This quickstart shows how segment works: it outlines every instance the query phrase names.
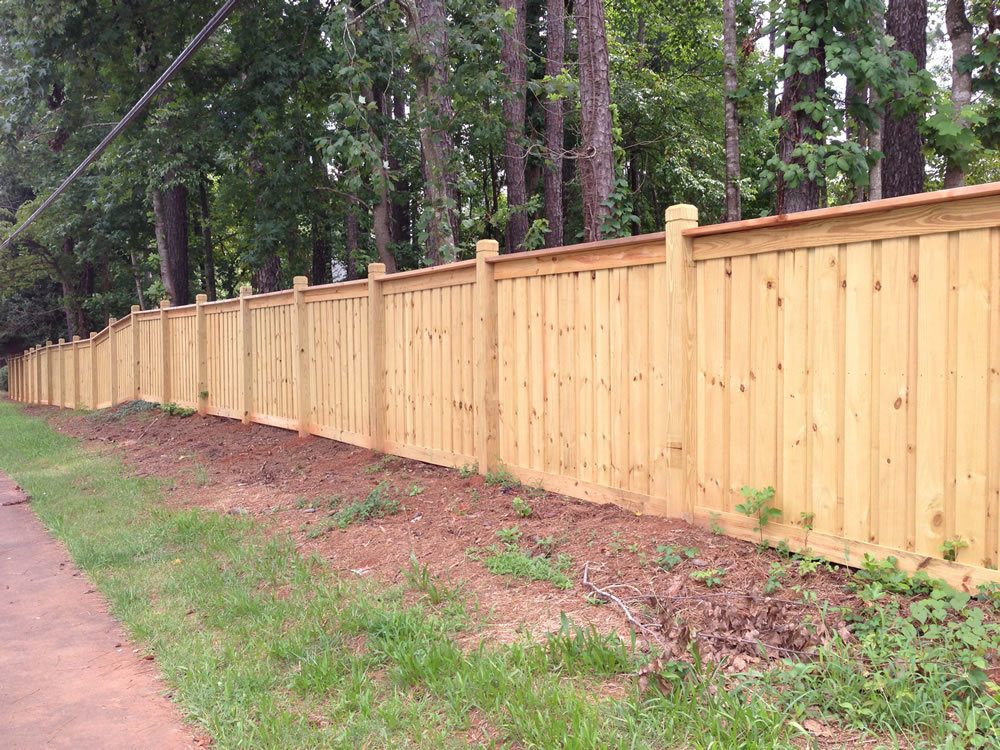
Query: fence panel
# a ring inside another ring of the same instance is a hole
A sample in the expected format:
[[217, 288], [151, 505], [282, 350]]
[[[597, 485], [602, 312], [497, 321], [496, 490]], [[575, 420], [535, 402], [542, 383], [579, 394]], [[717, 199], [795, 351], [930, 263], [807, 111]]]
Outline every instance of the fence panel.
[[93, 375], [96, 387], [97, 402], [94, 408], [105, 408], [111, 406], [111, 366], [110, 343], [107, 332], [101, 332], [93, 341]]
[[240, 363], [239, 314], [238, 303], [209, 303], [205, 307], [207, 378], [206, 383], [208, 413], [234, 418], [242, 418]]
[[386, 451], [452, 466], [476, 463], [473, 418], [473, 343], [475, 262], [465, 262], [429, 274], [390, 276], [383, 284], [385, 316], [386, 424]]
[[117, 398], [119, 402], [133, 399], [138, 397], [135, 378], [135, 358], [132, 331], [132, 316], [113, 326], [115, 341], [115, 359], [116, 377], [118, 389]]
[[697, 278], [698, 349], [697, 356], [698, 447], [695, 516], [704, 520], [718, 513], [727, 531], [753, 537], [752, 522], [734, 511], [743, 485], [774, 486], [783, 517], [765, 531], [771, 538], [809, 537], [809, 545], [830, 557], [858, 563], [863, 552], [910, 555], [910, 565], [941, 556], [945, 540], [962, 539], [959, 560], [988, 569], [1000, 562], [1000, 374], [1000, 227], [1000, 207], [1000, 199], [992, 198], [993, 213], [985, 212], [980, 197], [965, 212], [959, 204], [931, 211], [934, 221], [916, 221], [910, 207], [850, 220], [843, 242], [831, 242], [827, 232], [814, 226], [776, 227], [754, 249], [754, 232], [725, 234], [692, 235]]
[[194, 310], [189, 308], [180, 308], [175, 311], [171, 310], [166, 313], [168, 328], [169, 393], [171, 401], [187, 408], [196, 408], [198, 404], [198, 369], [196, 316]]
[[293, 348], [292, 341], [293, 309], [290, 292], [251, 299], [249, 309], [252, 344], [251, 368], [252, 388], [252, 421], [287, 428], [297, 428], [297, 391], [293, 383]]
[[313, 288], [305, 294], [306, 329], [309, 340], [309, 408], [310, 432], [367, 447], [371, 445], [368, 364], [369, 360], [368, 297], [367, 280], [348, 284]]

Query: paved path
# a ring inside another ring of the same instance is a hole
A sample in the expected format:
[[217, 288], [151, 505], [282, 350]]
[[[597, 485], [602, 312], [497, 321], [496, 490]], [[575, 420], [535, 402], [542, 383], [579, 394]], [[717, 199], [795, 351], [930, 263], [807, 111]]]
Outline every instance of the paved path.
[[65, 548], [51, 537], [26, 504], [4, 505], [25, 498], [12, 481], [0, 472], [0, 745], [6, 750], [35, 750], [41, 748], [70, 748], [82, 750], [183, 750], [193, 746], [193, 737], [174, 706], [165, 698], [154, 662], [143, 659], [108, 612], [105, 601], [70, 561]]

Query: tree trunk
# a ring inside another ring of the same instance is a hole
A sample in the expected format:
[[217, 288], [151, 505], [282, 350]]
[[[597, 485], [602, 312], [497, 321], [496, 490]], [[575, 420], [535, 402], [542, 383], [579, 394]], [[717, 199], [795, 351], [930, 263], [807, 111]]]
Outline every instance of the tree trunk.
[[455, 115], [449, 90], [449, 56], [445, 0], [400, 0], [407, 15], [417, 77], [416, 98], [421, 147], [424, 160], [424, 182], [427, 240], [424, 259], [428, 265], [436, 265], [455, 258], [459, 236], [458, 196], [453, 173], [454, 145], [450, 130]]
[[134, 248], [130, 250], [130, 263], [137, 296], [137, 303], [141, 311], [146, 309], [142, 279], [142, 272]]
[[503, 112], [505, 124], [504, 137], [504, 160], [507, 188], [508, 216], [505, 234], [505, 250], [509, 253], [523, 250], [528, 228], [528, 217], [526, 211], [527, 197], [525, 183], [526, 152], [523, 143], [526, 106], [526, 0], [503, 0], [503, 10], [513, 11], [513, 27], [503, 31], [501, 61], [510, 85], [503, 102]]
[[[385, 145], [388, 152], [388, 166], [390, 173], [396, 176], [395, 186], [392, 193], [390, 233], [390, 242], [399, 245], [410, 245], [412, 241], [411, 230], [412, 225], [410, 199], [410, 185], [407, 177], [401, 172], [399, 160], [394, 151], [389, 148], [388, 138], [385, 138]], [[406, 118], [406, 101], [404, 95], [397, 92], [392, 96], [392, 116], [394, 121], [403, 122]]]
[[[895, 113], [891, 105], [886, 113], [882, 137], [884, 157], [882, 171], [882, 194], [886, 198], [923, 192], [925, 164], [922, 139], [918, 129], [918, 116], [915, 112]], [[918, 71], [926, 68], [927, 0], [889, 0], [886, 21], [886, 32], [896, 40], [896, 49], [911, 53], [916, 61]]]
[[[970, 104], [972, 96], [972, 76], [971, 71], [960, 69], [960, 62], [972, 54], [972, 40], [973, 28], [966, 14], [965, 0], [947, 0], [945, 15], [947, 31], [951, 42], [952, 54], [951, 73], [952, 77], [951, 92], [951, 102], [956, 120], [956, 124], [963, 128], [968, 126], [962, 114], [962, 109]], [[944, 179], [944, 188], [962, 187], [965, 183], [964, 167], [952, 159], [948, 159]]]
[[[776, 4], [775, 0], [770, 0], [768, 10], [769, 27], [768, 38], [768, 60], [774, 59], [776, 36]], [[767, 113], [769, 118], [774, 118], [776, 111], [776, 88], [775, 81], [773, 76], [769, 76], [769, 83], [767, 95]]]
[[[390, 176], [387, 165], [389, 164], [389, 138], [384, 126], [381, 135], [377, 133], [368, 120], [369, 136], [380, 143], [380, 163], [375, 188], [377, 199], [373, 212], [373, 232], [379, 261], [386, 265], [386, 273], [395, 273], [397, 269], [395, 258], [391, 250], [392, 234], [392, 204], [389, 190]], [[375, 86], [368, 94], [376, 104], [384, 123], [389, 117], [386, 92]]]
[[602, 239], [602, 226], [612, 210], [607, 204], [613, 191], [615, 176], [614, 169], [610, 96], [609, 63], [603, 0], [576, 0], [575, 11], [578, 38], [579, 82], [581, 109], [581, 142], [579, 166], [583, 214], [584, 242]]
[[[867, 106], [869, 99], [869, 92], [867, 87], [858, 87], [854, 81], [848, 78], [845, 87], [845, 119], [847, 140], [856, 143], [862, 148], [867, 150], [869, 148], [867, 128], [861, 123], [855, 120], [850, 113], [851, 105], [855, 104]], [[853, 193], [852, 201], [856, 203], [864, 202], [867, 198], [867, 190], [863, 184], [855, 184]]]
[[332, 248], [330, 238], [330, 226], [323, 216], [317, 210], [312, 218], [311, 227], [311, 268], [310, 283], [314, 285], [329, 284], [332, 280]]
[[[564, 104], [562, 99], [551, 101], [546, 97], [543, 103], [546, 164], [543, 176], [544, 212], [548, 225], [545, 241], [546, 247], [555, 247], [564, 245], [563, 180], [564, 121]], [[547, 0], [546, 38], [546, 62], [545, 73], [547, 77], [553, 78], [561, 74], [565, 60], [566, 25], [565, 12], [565, 0]]]
[[274, 254], [270, 254], [258, 268], [254, 270], [252, 277], [252, 284], [258, 293], [266, 293], [280, 291], [280, 275], [281, 265], [280, 258]]
[[217, 299], [217, 292], [215, 276], [214, 253], [210, 217], [210, 204], [207, 186], [207, 180], [203, 174], [199, 184], [200, 220], [200, 232], [202, 247], [203, 278], [205, 287], [205, 292], [209, 301]]
[[[187, 188], [182, 184], [176, 184], [163, 189], [157, 188], [152, 191], [152, 200], [154, 213], [156, 242], [160, 260], [161, 279], [172, 305], [177, 306], [189, 304], [189, 265]], [[172, 174], [164, 177], [165, 182], [171, 182]]]
[[[804, 143], [818, 143], [814, 133], [815, 124], [808, 113], [799, 110], [796, 106], [802, 102], [814, 99], [818, 91], [824, 86], [826, 75], [824, 42], [819, 41], [816, 48], [808, 53], [819, 61], [818, 69], [808, 74], [794, 73], [784, 81], [784, 89], [775, 114], [783, 120], [778, 141], [778, 157], [786, 164], [805, 164], [804, 157], [793, 155], [796, 147]], [[787, 184], [780, 171], [777, 176], [776, 193], [776, 212], [780, 214], [796, 212], [818, 208], [820, 204], [820, 190], [817, 182], [806, 177], [794, 185]], [[807, 0], [800, 0], [799, 7], [804, 13], [809, 10]], [[786, 44], [785, 56], [787, 60], [789, 50]]]
[[740, 163], [739, 130], [736, 101], [735, 97], [738, 87], [737, 69], [736, 0], [723, 0], [725, 114], [725, 172], [726, 190], [725, 221], [738, 221], [741, 217], [741, 206], [739, 182], [740, 176]]
[[356, 266], [356, 260], [358, 256], [360, 232], [357, 210], [358, 199], [353, 194], [348, 200], [348, 210], [345, 225], [345, 259], [348, 270], [348, 279], [357, 278], [358, 270]]

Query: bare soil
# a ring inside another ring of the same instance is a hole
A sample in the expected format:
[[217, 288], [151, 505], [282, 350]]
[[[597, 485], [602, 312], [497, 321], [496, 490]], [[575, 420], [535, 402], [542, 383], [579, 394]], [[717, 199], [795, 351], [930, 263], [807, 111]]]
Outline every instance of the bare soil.
[[[303, 554], [315, 554], [346, 575], [371, 576], [390, 584], [401, 583], [413, 557], [443, 579], [459, 586], [487, 616], [487, 638], [509, 642], [525, 631], [539, 635], [559, 629], [563, 612], [577, 623], [627, 635], [632, 630], [626, 611], [645, 626], [638, 634], [681, 654], [689, 638], [697, 637], [704, 656], [726, 657], [731, 670], [760, 662], [760, 643], [766, 644], [768, 659], [806, 651], [845, 628], [835, 606], [833, 616], [822, 617], [814, 600], [850, 608], [858, 603], [844, 588], [850, 571], [834, 566], [801, 576], [791, 564], [780, 591], [764, 595], [771, 564], [780, 561], [780, 555], [675, 519], [638, 515], [612, 505], [598, 505], [526, 487], [505, 488], [484, 483], [484, 478], [315, 437], [303, 439], [288, 431], [213, 417], [171, 417], [160, 412], [77, 414], [46, 407], [30, 407], [27, 412], [46, 418], [59, 429], [121, 456], [136, 474], [169, 477], [168, 502], [181, 508], [194, 506], [253, 517], [265, 530], [289, 533]], [[537, 555], [550, 550], [536, 540], [554, 537], [554, 553], [571, 556], [573, 587], [563, 592], [547, 582], [531, 582], [492, 574], [466, 552], [498, 542], [496, 531], [516, 525], [523, 532], [521, 546]], [[363, 498], [383, 481], [402, 505], [399, 514], [327, 531], [335, 507]], [[683, 560], [668, 572], [657, 565], [658, 545], [671, 545]], [[724, 570], [721, 585], [709, 588], [689, 576], [695, 571]], [[529, 518], [516, 515], [513, 498], [520, 497], [533, 508]], [[601, 596], [583, 582], [584, 572]]]

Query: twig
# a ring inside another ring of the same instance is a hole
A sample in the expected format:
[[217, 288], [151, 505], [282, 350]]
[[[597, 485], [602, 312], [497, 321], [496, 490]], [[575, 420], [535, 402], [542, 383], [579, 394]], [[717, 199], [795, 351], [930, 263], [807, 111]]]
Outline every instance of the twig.
[[638, 620], [623, 601], [608, 590], [602, 589], [589, 580], [589, 561], [585, 563], [582, 581], [583, 587], [599, 598], [614, 604], [618, 606], [624, 614], [629, 623], [637, 629], [647, 635], [655, 637], [657, 641], [661, 641], [658, 636], [650, 631], [659, 626], [647, 625]]

